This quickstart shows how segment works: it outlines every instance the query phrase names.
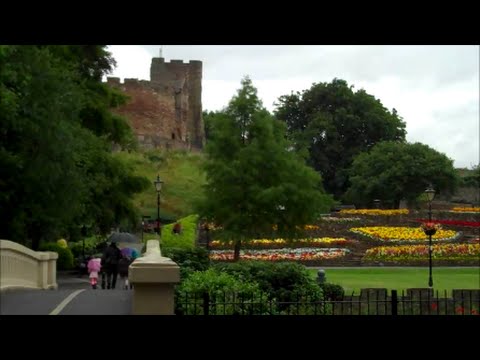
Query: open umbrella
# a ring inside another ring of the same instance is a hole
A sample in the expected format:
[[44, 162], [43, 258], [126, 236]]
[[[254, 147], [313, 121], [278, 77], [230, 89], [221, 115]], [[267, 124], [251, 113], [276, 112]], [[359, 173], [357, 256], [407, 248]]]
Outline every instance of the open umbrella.
[[126, 257], [132, 257], [132, 254], [134, 250], [135, 249], [128, 247], [124, 248], [122, 248], [121, 251], [122, 255]]
[[99, 272], [101, 268], [101, 259], [99, 258], [94, 258], [89, 261], [87, 266], [89, 271], [92, 271]]
[[141, 243], [140, 239], [136, 236], [133, 234], [126, 232], [118, 232], [111, 234], [108, 239], [109, 242], [124, 243]]

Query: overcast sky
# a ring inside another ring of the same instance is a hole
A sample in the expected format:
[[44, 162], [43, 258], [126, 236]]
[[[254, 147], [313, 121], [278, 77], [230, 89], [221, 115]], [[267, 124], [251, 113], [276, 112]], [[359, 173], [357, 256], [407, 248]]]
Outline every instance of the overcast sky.
[[[479, 93], [479, 62], [480, 46], [367, 46], [363, 45], [349, 46], [279, 46], [267, 45], [243, 46], [235, 45], [183, 46], [163, 45], [163, 57], [168, 61], [174, 59], [203, 61], [202, 105], [204, 110], [218, 110], [224, 107], [239, 88], [241, 79], [246, 75], [250, 76], [264, 104], [271, 112], [279, 96], [310, 88], [312, 83], [329, 82], [336, 77], [345, 80], [356, 89], [363, 88], [382, 102], [391, 111], [394, 107], [407, 123], [407, 141], [412, 142], [422, 142], [453, 159], [455, 167], [471, 167], [480, 162]], [[114, 45], [109, 48], [117, 62], [117, 67], [111, 76], [149, 80], [151, 57], [159, 57], [160, 45]]]

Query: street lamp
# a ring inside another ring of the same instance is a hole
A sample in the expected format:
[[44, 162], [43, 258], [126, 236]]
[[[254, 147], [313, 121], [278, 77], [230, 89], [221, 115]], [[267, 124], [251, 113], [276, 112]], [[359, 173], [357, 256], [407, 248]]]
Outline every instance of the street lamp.
[[[427, 232], [427, 233], [429, 237], [429, 280], [428, 284], [431, 289], [433, 287], [432, 268], [432, 235], [435, 233], [431, 230]], [[429, 206], [429, 222], [430, 224], [432, 220], [432, 216], [431, 205], [433, 200], [435, 196], [435, 191], [432, 186], [431, 183], [428, 188], [425, 191]]]
[[374, 199], [373, 201], [376, 209], [379, 209], [380, 207], [380, 202], [382, 202], [378, 199]]
[[157, 175], [157, 179], [154, 182], [155, 188], [157, 192], [157, 233], [160, 237], [160, 193], [163, 182], [163, 181], [160, 180], [159, 175]]

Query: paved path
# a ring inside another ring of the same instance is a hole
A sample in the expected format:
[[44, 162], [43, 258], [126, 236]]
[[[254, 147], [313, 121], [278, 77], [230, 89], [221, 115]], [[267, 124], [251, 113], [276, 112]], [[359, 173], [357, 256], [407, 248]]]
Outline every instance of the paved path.
[[120, 289], [117, 282], [117, 289], [111, 290], [92, 290], [87, 277], [80, 278], [66, 275], [58, 277], [57, 281], [58, 285], [58, 290], [8, 290], [0, 293], [0, 315], [127, 315], [131, 314], [132, 302], [132, 291]]

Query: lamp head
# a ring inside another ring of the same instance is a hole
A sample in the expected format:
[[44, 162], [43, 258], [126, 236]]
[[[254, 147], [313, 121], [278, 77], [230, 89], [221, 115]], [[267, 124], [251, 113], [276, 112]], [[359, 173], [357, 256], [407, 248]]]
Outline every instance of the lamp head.
[[427, 198], [428, 201], [431, 202], [432, 202], [435, 196], [435, 190], [434, 190], [432, 185], [430, 184], [428, 188], [425, 191]]
[[163, 181], [160, 180], [159, 175], [157, 175], [157, 179], [154, 182], [155, 187], [157, 192], [160, 192], [163, 182]]

